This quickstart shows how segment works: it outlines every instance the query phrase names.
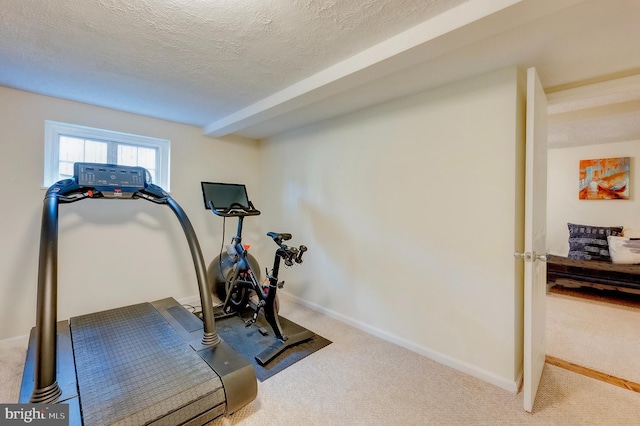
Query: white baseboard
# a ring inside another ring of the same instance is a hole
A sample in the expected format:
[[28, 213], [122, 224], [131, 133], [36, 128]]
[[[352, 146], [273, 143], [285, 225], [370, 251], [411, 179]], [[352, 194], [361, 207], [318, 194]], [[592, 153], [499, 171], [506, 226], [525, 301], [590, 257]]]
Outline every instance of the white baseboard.
[[[403, 347], [442, 364], [492, 384], [514, 394], [519, 392], [523, 379], [523, 371], [520, 371], [515, 381], [510, 381], [496, 375], [433, 350], [426, 348], [354, 319], [298, 297], [289, 293], [283, 292], [284, 296], [290, 298], [306, 307], [354, 327], [362, 331]], [[24, 347], [28, 346], [29, 334], [0, 340], [0, 349], [8, 349], [14, 347]], [[176, 300], [183, 305], [200, 306], [200, 295], [192, 295]]]
[[516, 381], [511, 381], [490, 372], [425, 347], [418, 345], [413, 342], [403, 339], [359, 321], [295, 296], [287, 292], [287, 296], [306, 307], [354, 327], [360, 330], [410, 350], [449, 367], [492, 384], [513, 394], [518, 394], [522, 380], [522, 373], [520, 373]]
[[[199, 294], [189, 296], [175, 300], [182, 305], [188, 305], [196, 307], [201, 307], [201, 300]], [[212, 303], [215, 308], [218, 305], [222, 305], [223, 302], [216, 297], [218, 296], [212, 295]]]
[[188, 296], [183, 298], [177, 299], [178, 300], [176, 301], [182, 305], [189, 305], [193, 306], [200, 307], [201, 303], [201, 301], [199, 295], [194, 295], [192, 296]]
[[16, 347], [27, 348], [29, 340], [29, 335], [24, 335], [22, 336], [18, 336], [1, 340], [0, 341], [0, 350], [10, 349]]
[[[492, 384], [509, 392], [515, 394], [519, 392], [522, 382], [523, 376], [521, 370], [515, 381], [511, 381], [487, 371], [428, 348], [423, 347], [405, 339], [400, 338], [396, 336], [349, 317], [300, 298], [287, 292], [282, 292], [283, 296], [288, 297], [304, 306], [342, 322], [352, 326], [362, 331], [403, 347], [442, 364]], [[194, 295], [183, 298], [177, 300], [180, 304], [185, 305], [200, 306], [200, 300], [199, 295]]]
[[515, 383], [516, 385], [516, 393], [520, 392], [523, 382], [523, 370], [520, 370], [517, 376], [517, 379]]

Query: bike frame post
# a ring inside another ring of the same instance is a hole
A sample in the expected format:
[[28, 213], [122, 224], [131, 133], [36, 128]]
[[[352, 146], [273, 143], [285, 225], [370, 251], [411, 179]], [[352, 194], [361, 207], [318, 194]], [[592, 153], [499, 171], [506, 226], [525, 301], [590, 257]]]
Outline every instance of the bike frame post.
[[275, 307], [275, 300], [277, 292], [279, 268], [281, 258], [280, 253], [280, 249], [278, 249], [275, 256], [272, 274], [269, 278], [269, 290], [265, 301], [264, 312], [267, 322], [272, 326], [277, 338], [283, 341], [287, 341], [287, 336], [284, 335]]
[[243, 223], [244, 216], [238, 216], [237, 234], [236, 235], [237, 243], [240, 244], [241, 242], [242, 235]]

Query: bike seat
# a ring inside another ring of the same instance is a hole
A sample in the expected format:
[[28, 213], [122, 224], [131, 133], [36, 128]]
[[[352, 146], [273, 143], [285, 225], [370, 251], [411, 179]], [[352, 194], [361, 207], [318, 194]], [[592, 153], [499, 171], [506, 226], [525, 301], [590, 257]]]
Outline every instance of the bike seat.
[[290, 240], [293, 236], [289, 233], [283, 233], [269, 232], [266, 234], [274, 240], [274, 241], [278, 242]]

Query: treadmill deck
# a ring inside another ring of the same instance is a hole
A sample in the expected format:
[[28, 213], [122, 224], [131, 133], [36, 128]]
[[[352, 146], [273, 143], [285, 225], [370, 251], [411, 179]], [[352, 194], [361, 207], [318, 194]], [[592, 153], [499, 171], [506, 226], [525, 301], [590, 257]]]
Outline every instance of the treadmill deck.
[[[257, 382], [253, 366], [223, 341], [214, 347], [202, 345], [203, 323], [171, 297], [149, 303], [143, 303], [75, 317], [57, 323], [57, 378], [62, 394], [57, 403], [69, 404], [69, 424], [90, 426], [111, 425], [186, 425], [190, 426], [203, 425], [220, 416], [233, 413], [255, 399], [257, 392]], [[35, 349], [35, 329], [33, 327], [27, 353], [19, 402], [28, 404], [34, 385]]]
[[70, 325], [83, 418], [86, 425], [106, 425], [116, 423], [126, 425], [162, 424], [177, 425], [221, 404], [221, 412], [224, 413], [225, 396], [220, 378], [184, 340], [151, 304], [143, 303], [71, 318]]

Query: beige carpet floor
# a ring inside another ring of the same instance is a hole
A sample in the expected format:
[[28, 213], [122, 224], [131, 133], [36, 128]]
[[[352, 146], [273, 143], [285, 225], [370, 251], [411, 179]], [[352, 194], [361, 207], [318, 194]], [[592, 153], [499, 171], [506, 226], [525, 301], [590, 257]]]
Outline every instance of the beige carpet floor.
[[625, 306], [600, 300], [594, 300], [566, 295], [549, 293], [547, 297], [547, 354], [580, 365], [640, 384], [640, 307]]
[[[298, 304], [287, 298], [282, 298], [281, 314], [330, 339], [333, 343], [265, 381], [260, 383], [257, 399], [233, 415], [215, 420], [212, 426], [326, 425], [595, 425], [640, 425], [640, 394], [585, 377], [553, 366], [545, 366], [538, 396], [533, 413], [523, 411], [522, 393], [515, 395], [480, 380], [464, 374], [398, 346], [372, 336]], [[0, 402], [16, 402], [25, 348], [7, 349], [0, 353]]]

